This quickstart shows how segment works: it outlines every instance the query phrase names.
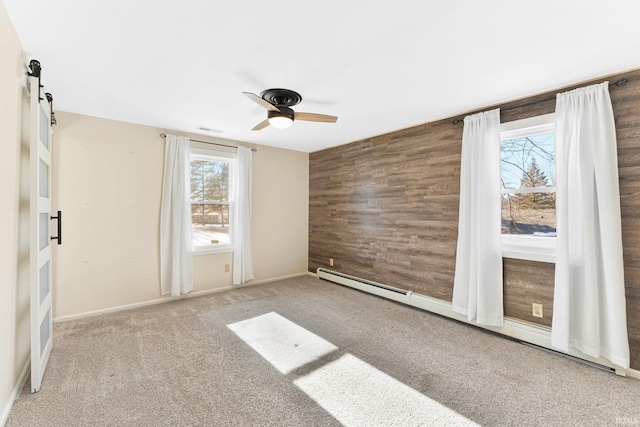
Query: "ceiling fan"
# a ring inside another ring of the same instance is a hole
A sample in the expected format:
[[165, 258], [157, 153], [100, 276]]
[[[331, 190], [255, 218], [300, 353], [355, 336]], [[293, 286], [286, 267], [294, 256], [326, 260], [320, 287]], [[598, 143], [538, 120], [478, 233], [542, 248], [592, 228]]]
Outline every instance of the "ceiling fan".
[[296, 105], [302, 101], [302, 97], [297, 92], [286, 89], [266, 89], [259, 96], [250, 92], [242, 92], [245, 96], [267, 109], [267, 119], [255, 126], [252, 130], [255, 131], [260, 130], [270, 125], [276, 128], [283, 129], [290, 127], [294, 120], [310, 121], [314, 122], [335, 123], [338, 117], [329, 115], [301, 112], [294, 112], [290, 107]]

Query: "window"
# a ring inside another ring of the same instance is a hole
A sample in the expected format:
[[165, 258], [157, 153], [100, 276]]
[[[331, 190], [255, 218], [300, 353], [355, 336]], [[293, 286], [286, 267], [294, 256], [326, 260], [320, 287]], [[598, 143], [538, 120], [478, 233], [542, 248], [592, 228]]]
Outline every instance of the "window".
[[194, 251], [204, 251], [211, 252], [226, 251], [231, 249], [232, 237], [230, 232], [232, 219], [230, 213], [232, 204], [230, 186], [230, 179], [233, 166], [233, 158], [222, 157], [228, 153], [214, 153], [206, 150], [192, 149], [190, 161], [191, 195], [192, 230], [192, 247]]
[[555, 204], [555, 126], [553, 114], [551, 114], [501, 124], [501, 191], [503, 256], [549, 262], [553, 262], [555, 258], [556, 217]]

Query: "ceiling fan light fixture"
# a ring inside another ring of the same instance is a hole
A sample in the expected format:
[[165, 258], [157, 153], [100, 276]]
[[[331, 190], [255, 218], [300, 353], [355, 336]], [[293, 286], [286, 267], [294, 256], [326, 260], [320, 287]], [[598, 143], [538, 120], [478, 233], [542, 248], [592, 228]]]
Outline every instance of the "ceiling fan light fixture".
[[254, 131], [258, 131], [270, 126], [279, 129], [284, 129], [288, 128], [293, 124], [294, 120], [299, 120], [313, 122], [330, 123], [334, 123], [339, 119], [335, 116], [314, 113], [302, 112], [295, 113], [290, 107], [301, 102], [302, 98], [298, 93], [287, 89], [267, 89], [259, 96], [251, 92], [243, 92], [244, 95], [267, 110], [267, 119], [259, 123], [251, 129]]
[[268, 117], [269, 125], [275, 128], [280, 129], [284, 129], [288, 128], [293, 124], [294, 118], [294, 112], [289, 108], [281, 106], [278, 106], [279, 111], [268, 111]]
[[269, 118], [269, 124], [273, 127], [279, 129], [284, 129], [288, 128], [293, 124], [293, 120], [287, 117], [283, 116], [276, 116], [278, 117], [273, 117]]

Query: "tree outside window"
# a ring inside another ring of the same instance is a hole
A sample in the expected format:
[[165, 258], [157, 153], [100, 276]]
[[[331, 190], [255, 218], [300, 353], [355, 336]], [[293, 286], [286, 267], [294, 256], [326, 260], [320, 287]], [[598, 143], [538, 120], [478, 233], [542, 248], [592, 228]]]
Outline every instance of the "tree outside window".
[[546, 133], [544, 134], [527, 136], [513, 139], [503, 140], [501, 144], [502, 214], [502, 233], [539, 236], [555, 236], [556, 228], [555, 201], [555, 133]]
[[228, 160], [198, 155], [192, 155], [190, 164], [191, 184], [192, 230], [194, 248], [201, 248], [209, 246], [226, 245], [230, 244], [229, 220], [230, 194], [230, 164]]

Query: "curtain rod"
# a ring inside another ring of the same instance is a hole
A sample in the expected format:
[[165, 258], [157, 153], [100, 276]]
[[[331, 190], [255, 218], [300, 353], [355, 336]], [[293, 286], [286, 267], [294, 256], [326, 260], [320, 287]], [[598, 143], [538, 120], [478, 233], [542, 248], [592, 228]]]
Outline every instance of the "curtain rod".
[[[533, 105], [540, 103], [545, 102], [556, 99], [555, 95], [554, 97], [547, 98], [540, 100], [520, 105], [502, 109], [500, 109], [501, 112]], [[620, 87], [624, 86], [628, 83], [628, 79], [622, 78], [613, 83], [609, 83], [609, 86], [613, 86]], [[456, 119], [452, 121], [452, 124], [456, 125], [463, 122], [463, 119]]]
[[[225, 144], [212, 142], [204, 141], [200, 140], [190, 139], [190, 141], [203, 143], [206, 144], [222, 146], [232, 148], [237, 148], [239, 147], [231, 145]], [[166, 134], [161, 132], [160, 137], [162, 138], [166, 138]], [[251, 152], [256, 152], [259, 151], [255, 148], [251, 148]]]

